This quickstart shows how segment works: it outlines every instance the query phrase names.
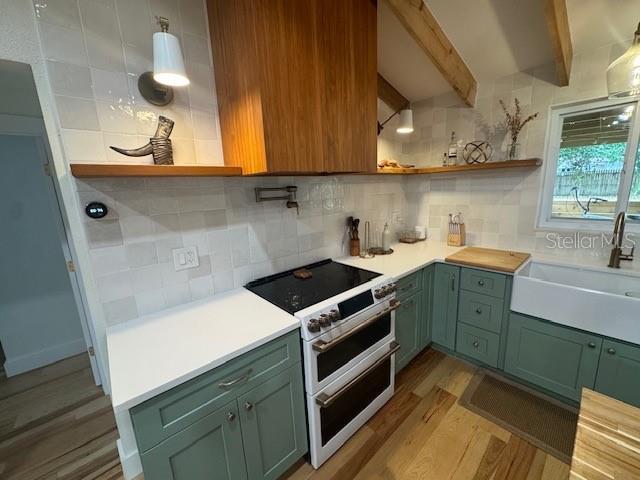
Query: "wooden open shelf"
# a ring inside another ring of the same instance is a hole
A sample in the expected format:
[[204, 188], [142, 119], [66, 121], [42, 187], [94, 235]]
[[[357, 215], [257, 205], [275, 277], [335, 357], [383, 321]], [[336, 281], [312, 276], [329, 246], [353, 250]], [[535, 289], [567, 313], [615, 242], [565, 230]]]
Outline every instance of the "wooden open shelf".
[[74, 177], [81, 178], [112, 177], [188, 177], [211, 176], [242, 176], [242, 170], [240, 167], [218, 166], [182, 165], [163, 165], [141, 164], [71, 164], [71, 171]]
[[538, 158], [531, 158], [533, 159], [515, 160], [494, 162], [490, 162], [481, 164], [470, 164], [441, 167], [409, 168], [378, 168], [377, 173], [382, 174], [410, 175], [413, 174], [432, 174], [449, 173], [470, 171], [489, 170], [511, 168], [536, 167], [542, 165], [542, 160]]

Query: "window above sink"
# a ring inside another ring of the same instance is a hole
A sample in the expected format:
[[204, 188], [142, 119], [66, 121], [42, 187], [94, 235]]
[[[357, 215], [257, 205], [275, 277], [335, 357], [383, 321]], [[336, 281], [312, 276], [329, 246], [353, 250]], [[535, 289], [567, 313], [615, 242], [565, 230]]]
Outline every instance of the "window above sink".
[[563, 229], [593, 231], [611, 231], [614, 217], [621, 211], [626, 211], [629, 229], [640, 230], [640, 167], [638, 141], [640, 134], [640, 122], [638, 116], [640, 101], [599, 100], [551, 108], [547, 135], [546, 162], [537, 226], [544, 229]]

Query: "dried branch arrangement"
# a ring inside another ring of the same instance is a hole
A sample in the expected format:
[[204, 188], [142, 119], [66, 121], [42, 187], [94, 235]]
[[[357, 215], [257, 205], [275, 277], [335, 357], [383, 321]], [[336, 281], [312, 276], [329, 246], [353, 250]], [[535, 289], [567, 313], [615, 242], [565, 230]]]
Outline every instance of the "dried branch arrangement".
[[519, 133], [526, 124], [537, 117], [539, 113], [535, 113], [523, 119], [519, 100], [516, 97], [514, 101], [515, 105], [515, 112], [512, 114], [507, 108], [504, 102], [501, 99], [499, 102], [506, 116], [506, 126], [511, 136], [512, 144], [516, 144]]

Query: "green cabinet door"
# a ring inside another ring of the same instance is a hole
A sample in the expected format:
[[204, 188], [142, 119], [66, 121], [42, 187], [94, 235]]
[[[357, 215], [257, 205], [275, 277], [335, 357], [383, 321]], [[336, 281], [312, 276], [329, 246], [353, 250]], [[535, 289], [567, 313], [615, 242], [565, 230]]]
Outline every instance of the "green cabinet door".
[[580, 400], [582, 387], [594, 388], [602, 341], [600, 337], [522, 315], [511, 313], [509, 320], [504, 368], [506, 372], [560, 395], [578, 401]]
[[142, 454], [141, 458], [145, 480], [192, 480], [197, 479], [238, 480], [247, 478], [240, 422], [236, 400], [201, 419]]
[[422, 296], [419, 292], [415, 294], [407, 297], [402, 297], [400, 307], [396, 310], [395, 319], [395, 332], [396, 340], [400, 345], [400, 350], [396, 353], [395, 360], [395, 368], [397, 373], [400, 370], [414, 357], [421, 351], [420, 338], [420, 320], [422, 300]]
[[595, 387], [597, 391], [632, 405], [640, 406], [640, 347], [609, 340], [605, 340], [603, 344]]
[[302, 366], [298, 365], [276, 376], [238, 398], [246, 464], [249, 480], [270, 479], [277, 479], [307, 452], [307, 435], [302, 374]]
[[431, 265], [422, 270], [423, 280], [422, 284], [423, 286], [421, 294], [422, 296], [422, 307], [419, 320], [419, 341], [420, 349], [423, 349], [432, 341], [431, 334], [432, 303], [434, 274], [435, 266]]
[[460, 273], [460, 268], [456, 266], [438, 263], [435, 267], [433, 282], [432, 315], [432, 339], [434, 343], [455, 350], [456, 329], [458, 300], [458, 293]]

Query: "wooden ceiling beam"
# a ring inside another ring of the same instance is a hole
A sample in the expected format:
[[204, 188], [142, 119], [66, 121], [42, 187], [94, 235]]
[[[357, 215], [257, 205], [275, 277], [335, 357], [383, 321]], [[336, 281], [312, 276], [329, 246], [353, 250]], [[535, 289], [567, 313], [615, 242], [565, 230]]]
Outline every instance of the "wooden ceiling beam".
[[379, 73], [377, 75], [377, 97], [380, 99], [395, 112], [402, 110], [408, 107], [410, 102], [403, 95], [398, 92], [396, 88], [392, 85]]
[[413, 38], [464, 102], [467, 106], [474, 106], [477, 88], [477, 83], [473, 75], [432, 14], [423, 0], [386, 0], [391, 9], [407, 31]]
[[559, 86], [567, 86], [569, 82], [572, 63], [572, 59], [573, 51], [569, 25], [566, 4], [566, 0], [545, 0], [545, 17], [550, 36], [555, 58], [558, 82]]

